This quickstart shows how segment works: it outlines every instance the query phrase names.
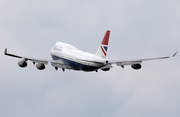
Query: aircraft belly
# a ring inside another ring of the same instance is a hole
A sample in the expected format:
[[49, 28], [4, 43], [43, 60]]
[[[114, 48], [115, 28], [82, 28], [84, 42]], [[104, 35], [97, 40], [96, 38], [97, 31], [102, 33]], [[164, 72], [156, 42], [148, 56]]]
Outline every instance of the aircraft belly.
[[65, 63], [69, 65], [72, 69], [76, 70], [89, 71], [94, 71], [102, 67], [101, 65], [91, 62], [86, 62], [74, 60], [71, 60], [57, 56], [53, 55], [51, 55], [54, 60], [56, 60], [60, 59], [64, 61], [65, 61]]
[[96, 65], [98, 64], [88, 62], [80, 61], [74, 60], [76, 61], [71, 60], [67, 60], [70, 66], [74, 68], [77, 68], [83, 71], [94, 71], [100, 68], [102, 66]]
[[79, 70], [88, 71], [93, 71], [99, 69], [101, 67], [87, 65], [85, 64], [80, 63], [72, 61], [71, 60], [70, 65], [73, 67], [81, 69]]

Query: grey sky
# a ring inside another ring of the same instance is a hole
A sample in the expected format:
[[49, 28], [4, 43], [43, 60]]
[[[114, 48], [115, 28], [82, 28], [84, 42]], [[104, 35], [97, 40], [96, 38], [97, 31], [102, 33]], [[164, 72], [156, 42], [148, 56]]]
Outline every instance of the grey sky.
[[99, 71], [98, 74], [94, 72], [90, 73], [67, 70], [63, 74], [62, 70], [55, 71], [49, 64], [44, 71], [40, 71], [30, 62], [28, 62], [28, 67], [23, 69], [19, 68], [17, 64], [19, 59], [8, 57], [3, 55], [4, 48], [8, 48], [8, 52], [30, 57], [46, 59], [51, 59], [50, 54], [50, 50], [56, 42], [60, 41], [71, 44], [82, 50], [92, 53], [96, 52], [101, 41], [107, 29], [111, 31], [108, 53], [108, 58], [113, 59], [131, 59], [155, 57], [171, 55], [176, 51], [180, 52], [180, 1], [176, 0], [145, 0], [129, 0], [106, 0], [102, 1], [98, 0], [77, 1], [63, 0], [7, 0], [0, 0], [0, 48], [1, 52], [0, 59], [1, 69], [0, 82], [0, 116], [3, 117], [37, 117], [41, 116], [46, 117], [57, 117], [61, 116], [66, 117], [122, 117], [157, 117], [161, 116], [166, 117], [179, 117], [180, 99], [180, 74], [179, 70], [180, 60], [178, 55], [174, 58], [163, 60], [144, 62], [141, 70], [135, 71], [130, 66], [126, 66], [125, 69], [116, 66], [108, 72]]

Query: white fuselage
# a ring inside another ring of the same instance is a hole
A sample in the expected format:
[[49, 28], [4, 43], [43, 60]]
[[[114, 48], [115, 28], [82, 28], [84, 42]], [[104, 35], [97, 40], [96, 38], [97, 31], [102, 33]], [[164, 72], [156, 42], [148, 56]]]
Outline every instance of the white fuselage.
[[57, 42], [54, 47], [53, 47], [51, 51], [51, 55], [54, 60], [60, 60], [64, 62], [68, 65], [69, 65], [69, 69], [81, 70], [86, 71], [93, 71], [98, 69], [106, 65], [107, 65], [107, 60], [106, 58], [102, 58], [97, 56], [93, 54], [88, 53], [80, 50], [73, 46], [72, 45], [60, 42]]

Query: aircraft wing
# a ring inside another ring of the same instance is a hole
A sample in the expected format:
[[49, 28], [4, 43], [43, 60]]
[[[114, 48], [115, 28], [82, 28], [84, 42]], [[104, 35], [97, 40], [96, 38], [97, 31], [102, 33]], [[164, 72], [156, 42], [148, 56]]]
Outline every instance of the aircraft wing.
[[155, 58], [139, 59], [133, 60], [127, 60], [123, 61], [122, 59], [122, 61], [118, 60], [112, 60], [111, 62], [111, 60], [107, 63], [112, 64], [116, 64], [118, 66], [122, 66], [123, 67], [125, 65], [129, 65], [140, 64], [144, 61], [155, 60], [160, 59], [164, 59], [172, 57], [175, 57], [177, 53], [176, 51], [172, 56], [159, 57]]
[[7, 49], [5, 49], [4, 53], [5, 55], [17, 58], [21, 58], [26, 60], [27, 61], [28, 60], [34, 62], [32, 63], [37, 63], [48, 64], [48, 61], [46, 60], [42, 60], [30, 58], [17, 55], [13, 54], [7, 53]]
[[66, 69], [70, 69], [70, 67], [67, 62], [66, 64], [66, 61], [60, 60], [47, 60], [37, 59], [26, 57], [21, 56], [13, 54], [8, 53], [6, 48], [4, 52], [5, 55], [17, 58], [22, 58], [23, 60], [21, 61], [25, 61], [24, 62], [29, 60], [30, 61], [34, 63], [34, 64], [37, 63], [42, 64], [46, 64], [51, 63], [52, 66], [57, 67], [63, 68]]

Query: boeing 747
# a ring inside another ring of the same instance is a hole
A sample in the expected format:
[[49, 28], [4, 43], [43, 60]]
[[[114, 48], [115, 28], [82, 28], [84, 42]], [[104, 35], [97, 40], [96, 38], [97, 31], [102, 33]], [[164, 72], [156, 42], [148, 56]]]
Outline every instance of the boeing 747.
[[51, 51], [51, 54], [52, 60], [45, 60], [30, 58], [17, 55], [8, 53], [6, 48], [5, 51], [5, 55], [18, 58], [22, 59], [18, 62], [18, 64], [19, 66], [23, 68], [27, 66], [27, 61], [31, 61], [32, 62], [36, 65], [37, 69], [41, 70], [45, 69], [45, 64], [46, 66], [49, 62], [57, 71], [59, 67], [60, 68], [64, 71], [65, 71], [65, 69], [75, 70], [79, 70], [88, 72], [91, 71], [96, 71], [96, 73], [99, 69], [103, 71], [108, 71], [112, 68], [112, 64], [116, 64], [117, 66], [121, 66], [123, 69], [125, 65], [131, 65], [132, 68], [136, 70], [141, 68], [143, 66], [141, 65], [143, 61], [153, 60], [160, 59], [164, 59], [172, 57], [176, 57], [175, 56], [177, 52], [175, 53], [171, 56], [160, 57], [154, 58], [141, 59], [133, 60], [115, 60], [117, 61], [107, 59], [106, 56], [107, 56], [108, 44], [110, 35], [110, 31], [108, 30], [107, 30], [103, 39], [95, 55], [87, 52], [82, 51], [72, 45], [61, 42], [57, 42], [54, 46]]

